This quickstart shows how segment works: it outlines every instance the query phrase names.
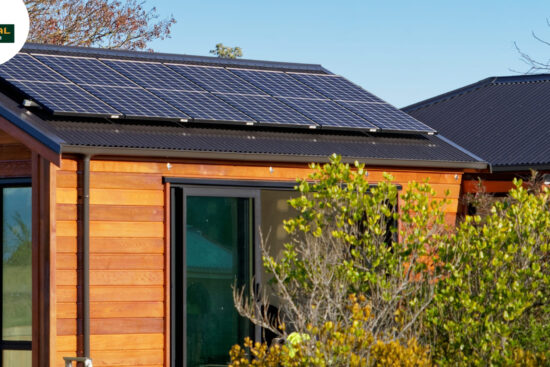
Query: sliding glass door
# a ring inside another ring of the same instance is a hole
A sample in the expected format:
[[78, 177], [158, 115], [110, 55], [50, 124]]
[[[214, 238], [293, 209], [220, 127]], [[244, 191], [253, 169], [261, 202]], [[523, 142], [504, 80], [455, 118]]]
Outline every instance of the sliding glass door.
[[32, 271], [31, 264], [32, 260], [31, 251], [32, 247], [31, 228], [31, 213], [32, 207], [30, 187], [16, 187], [2, 186], [0, 181], [0, 199], [2, 224], [0, 228], [2, 241], [1, 283], [0, 281], [1, 293], [0, 301], [2, 313], [0, 320], [1, 335], [0, 346], [2, 367], [20, 367], [31, 366], [32, 312]]
[[255, 267], [254, 243], [256, 235], [254, 230], [255, 216], [254, 206], [257, 201], [251, 191], [185, 188], [173, 191], [173, 204], [182, 215], [172, 212], [182, 227], [174, 228], [172, 281], [174, 286], [173, 293], [175, 299], [173, 303], [173, 336], [176, 342], [173, 351], [174, 365], [182, 366], [184, 360], [186, 367], [227, 365], [228, 353], [232, 345], [242, 342], [245, 336], [253, 336], [254, 330], [249, 322], [238, 315], [233, 302], [232, 287], [235, 283], [239, 287], [250, 285]]

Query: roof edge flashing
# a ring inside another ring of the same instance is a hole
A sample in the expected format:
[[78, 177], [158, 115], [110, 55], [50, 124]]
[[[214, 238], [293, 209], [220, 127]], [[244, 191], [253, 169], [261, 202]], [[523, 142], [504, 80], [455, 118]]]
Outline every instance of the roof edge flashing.
[[108, 49], [72, 46], [50, 45], [46, 44], [26, 43], [21, 50], [22, 52], [35, 53], [58, 53], [68, 55], [104, 58], [130, 58], [134, 60], [180, 63], [191, 63], [217, 64], [226, 66], [245, 67], [271, 68], [284, 69], [299, 71], [319, 72], [329, 74], [333, 74], [319, 64], [313, 64], [271, 61], [244, 59], [233, 59], [205, 56], [188, 55], [182, 54], [161, 53], [115, 49]]
[[493, 83], [498, 77], [489, 77], [479, 81], [450, 91], [415, 103], [401, 108], [401, 110], [407, 113], [410, 113], [418, 110], [453, 98], [470, 92], [479, 88], [485, 87]]
[[[71, 145], [62, 145], [62, 154], [90, 154], [96, 156], [121, 156], [151, 158], [168, 158], [201, 159], [243, 161], [301, 163], [322, 163], [329, 162], [329, 156], [319, 156], [293, 155], [280, 154], [217, 152], [191, 151], [164, 149], [120, 148], [114, 147], [98, 147]], [[434, 168], [465, 169], [477, 169], [482, 170], [487, 169], [487, 162], [440, 161], [384, 158], [377, 158], [355, 157], [343, 156], [342, 161], [346, 163], [352, 163], [356, 161], [369, 165], [380, 166], [403, 167]]]

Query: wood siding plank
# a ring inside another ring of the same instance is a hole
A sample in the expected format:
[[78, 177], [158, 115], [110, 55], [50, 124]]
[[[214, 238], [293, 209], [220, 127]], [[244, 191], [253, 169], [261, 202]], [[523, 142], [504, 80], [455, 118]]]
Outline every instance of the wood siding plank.
[[103, 301], [107, 302], [130, 301], [136, 302], [145, 301], [155, 302], [156, 301], [164, 301], [164, 286], [138, 286], [131, 285], [127, 286], [96, 286], [90, 289], [90, 300], [93, 302], [99, 302]]

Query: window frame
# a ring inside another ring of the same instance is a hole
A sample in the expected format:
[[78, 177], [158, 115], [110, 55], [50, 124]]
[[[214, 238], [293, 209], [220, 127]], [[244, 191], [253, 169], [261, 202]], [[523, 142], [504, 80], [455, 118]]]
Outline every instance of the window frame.
[[[3, 236], [4, 232], [3, 217], [3, 189], [10, 188], [32, 188], [32, 182], [31, 178], [8, 178], [4, 179], [0, 179], [0, 189], [2, 192], [0, 195], [0, 223], [3, 223], [0, 227], [0, 237], [2, 240], [2, 254], [3, 252]], [[3, 356], [4, 351], [26, 351], [24, 350], [32, 351], [32, 341], [18, 341], [4, 340], [2, 335], [3, 325], [3, 314], [0, 314], [0, 366], [4, 365]], [[3, 312], [3, 306], [4, 302], [3, 297], [3, 272], [4, 268], [3, 259], [0, 263], [0, 312]], [[32, 201], [32, 190], [31, 192], [31, 203]], [[31, 332], [32, 330], [32, 320], [31, 322]], [[31, 313], [31, 321], [33, 316]], [[31, 220], [31, 227], [32, 225], [32, 218]], [[32, 226], [31, 228], [31, 234], [32, 232]], [[32, 271], [32, 265], [31, 267], [31, 273]]]

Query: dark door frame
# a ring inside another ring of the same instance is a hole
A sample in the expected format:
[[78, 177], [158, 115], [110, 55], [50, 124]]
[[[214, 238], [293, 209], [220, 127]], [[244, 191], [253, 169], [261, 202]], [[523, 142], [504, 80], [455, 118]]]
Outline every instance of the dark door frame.
[[[252, 217], [253, 235], [252, 247], [253, 259], [253, 278], [255, 290], [261, 282], [261, 271], [262, 263], [259, 249], [260, 239], [260, 233], [259, 228], [261, 224], [260, 187], [255, 188], [249, 187], [210, 185], [195, 185], [175, 184], [171, 182], [170, 205], [171, 211], [170, 215], [171, 219], [170, 270], [170, 304], [171, 319], [170, 332], [171, 366], [185, 366], [187, 358], [187, 343], [183, 342], [176, 346], [176, 340], [184, 341], [186, 332], [186, 303], [184, 295], [178, 298], [177, 286], [186, 289], [186, 266], [185, 251], [182, 251], [181, 259], [176, 258], [176, 246], [183, 243], [185, 249], [186, 227], [186, 200], [188, 196], [199, 196], [245, 198], [252, 200], [253, 213]], [[261, 328], [255, 324], [253, 337], [256, 341], [260, 341]], [[184, 267], [176, 274], [178, 259]], [[176, 280], [178, 276], [183, 280], [183, 284], [179, 285], [181, 281]], [[183, 312], [181, 307], [177, 309], [177, 304], [183, 305]], [[178, 313], [183, 316], [177, 317]], [[182, 350], [180, 354], [177, 349]]]

